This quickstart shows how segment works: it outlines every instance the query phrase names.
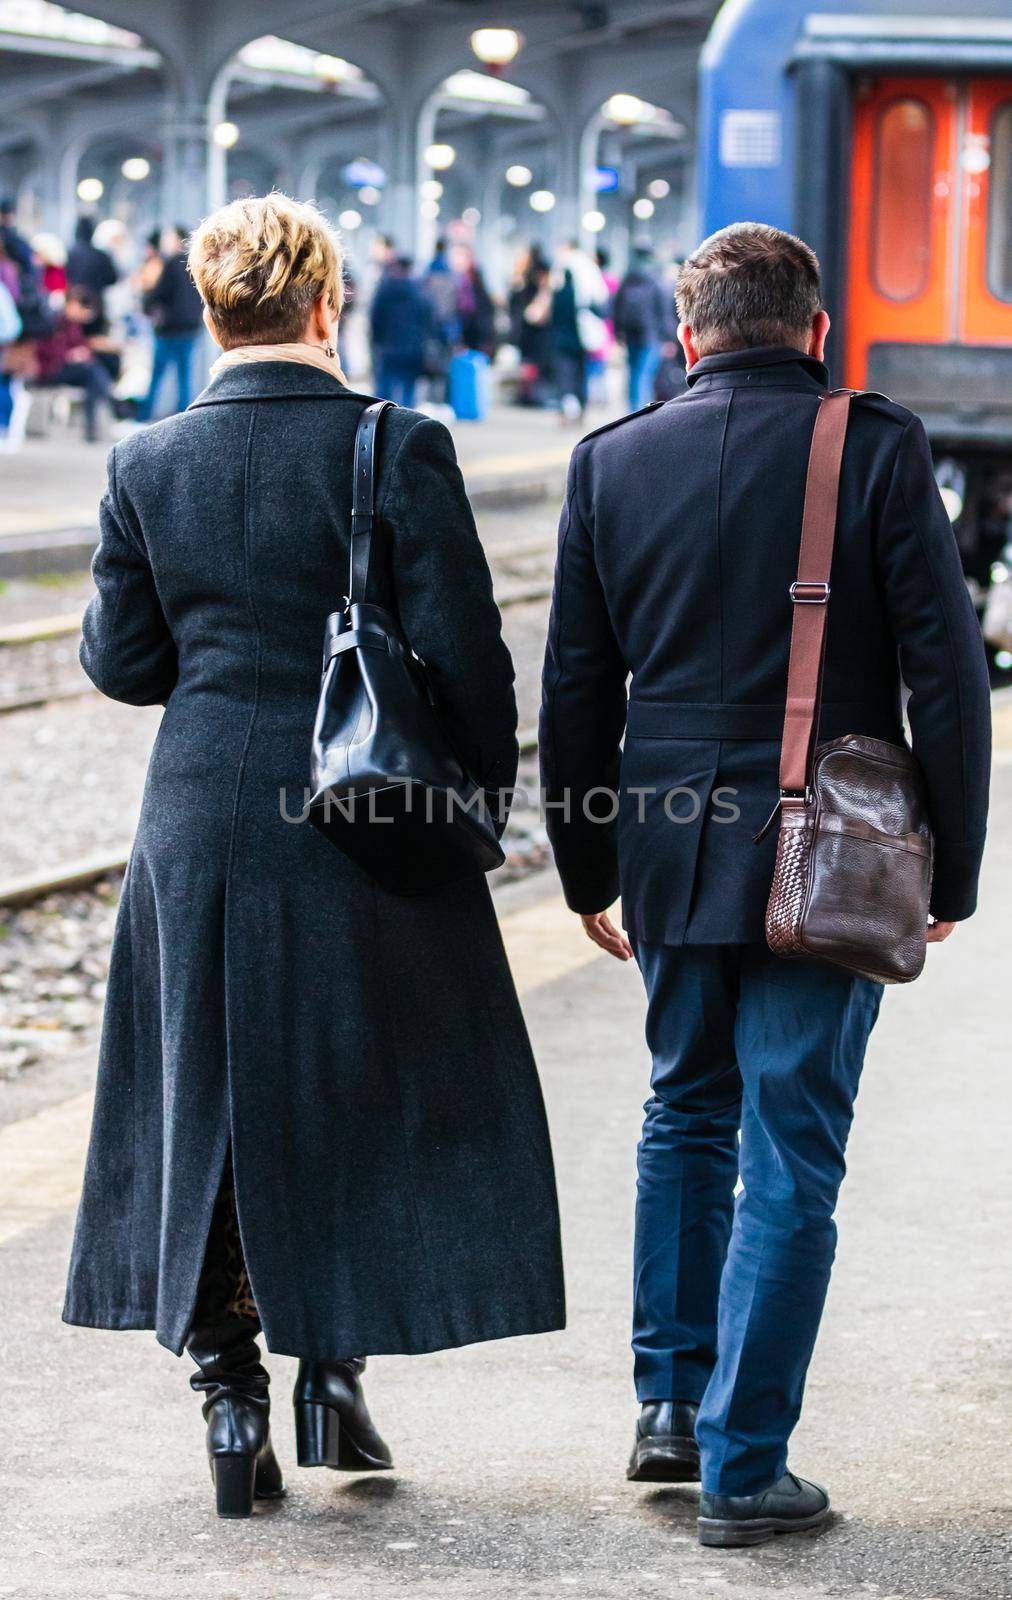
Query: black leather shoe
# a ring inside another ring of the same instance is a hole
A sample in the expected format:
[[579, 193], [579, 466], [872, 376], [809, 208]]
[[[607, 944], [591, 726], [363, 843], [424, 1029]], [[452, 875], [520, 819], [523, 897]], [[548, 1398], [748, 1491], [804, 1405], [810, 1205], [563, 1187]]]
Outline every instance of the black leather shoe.
[[219, 1516], [230, 1518], [249, 1517], [255, 1499], [274, 1499], [285, 1495], [285, 1486], [271, 1442], [269, 1424], [269, 1377], [261, 1362], [255, 1336], [259, 1331], [258, 1323], [235, 1319], [199, 1326], [190, 1331], [186, 1349], [200, 1369], [191, 1379], [191, 1387], [206, 1395], [202, 1409], [207, 1425], [207, 1449]]
[[816, 1527], [826, 1519], [830, 1511], [829, 1496], [822, 1487], [788, 1473], [764, 1493], [748, 1496], [730, 1496], [701, 1493], [698, 1525], [699, 1541], [703, 1546], [738, 1547], [766, 1542], [778, 1534], [802, 1531]]
[[661, 1482], [697, 1482], [700, 1475], [700, 1457], [694, 1434], [698, 1405], [683, 1401], [648, 1401], [643, 1404], [637, 1424], [635, 1444], [627, 1471], [627, 1478], [634, 1481]]
[[326, 1466], [343, 1472], [389, 1470], [393, 1465], [391, 1454], [372, 1423], [362, 1390], [361, 1375], [367, 1363], [363, 1357], [334, 1362], [300, 1362], [293, 1398], [295, 1414], [298, 1465], [305, 1467]]

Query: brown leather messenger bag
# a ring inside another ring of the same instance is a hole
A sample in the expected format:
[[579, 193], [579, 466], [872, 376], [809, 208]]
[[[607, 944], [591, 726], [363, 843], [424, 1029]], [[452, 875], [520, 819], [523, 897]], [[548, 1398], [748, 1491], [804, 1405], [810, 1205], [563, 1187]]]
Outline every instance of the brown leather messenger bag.
[[793, 615], [780, 769], [780, 829], [774, 874], [766, 914], [766, 938], [771, 951], [784, 957], [821, 960], [885, 983], [909, 982], [921, 972], [925, 957], [933, 843], [921, 770], [909, 748], [856, 733], [817, 746], [841, 463], [853, 392], [842, 389], [827, 394], [820, 400], [808, 464], [797, 579], [790, 589]]

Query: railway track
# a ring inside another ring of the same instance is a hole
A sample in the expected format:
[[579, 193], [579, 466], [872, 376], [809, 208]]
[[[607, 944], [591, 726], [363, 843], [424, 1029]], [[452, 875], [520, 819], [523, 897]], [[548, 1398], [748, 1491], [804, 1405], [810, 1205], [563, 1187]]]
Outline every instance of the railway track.
[[[88, 888], [125, 869], [130, 841], [124, 840], [98, 854], [0, 884], [0, 909], [12, 910], [30, 905], [50, 895]], [[16, 660], [24, 648], [71, 641], [80, 634], [82, 612], [78, 611], [11, 624], [0, 628], [0, 660]], [[70, 680], [34, 685], [0, 698], [0, 717], [55, 702], [98, 695], [98, 691], [82, 676]], [[550, 597], [551, 585], [547, 578], [515, 579], [504, 578], [496, 582], [496, 597], [502, 611], [533, 603], [543, 603]], [[487, 553], [491, 561], [551, 554], [554, 545], [541, 535], [489, 545]], [[521, 730], [519, 738], [522, 756], [531, 757], [537, 750], [536, 729]]]
[[[73, 613], [0, 627], [0, 660], [3, 652], [73, 637], [80, 634], [82, 613]], [[0, 697], [0, 716], [35, 708], [50, 702], [92, 695], [98, 692], [87, 680], [77, 678], [61, 683], [36, 685], [20, 693]], [[504, 611], [519, 605], [544, 601], [551, 596], [551, 584], [545, 580], [530, 580], [501, 585], [497, 590], [498, 605]], [[511, 548], [511, 553], [526, 553], [524, 541]], [[530, 541], [532, 550], [546, 548], [542, 540], [536, 547]]]
[[[90, 857], [67, 864], [55, 872], [48, 868], [42, 875], [31, 875], [0, 885], [0, 910], [13, 910], [23, 908], [54, 894], [89, 888], [101, 881], [124, 870], [129, 856], [130, 842], [125, 841], [116, 847]], [[522, 757], [536, 754], [538, 744], [536, 728], [519, 731], [518, 740]]]
[[[129, 841], [124, 841], [121, 845], [93, 857], [68, 864], [56, 872], [48, 871], [43, 875], [31, 876], [0, 885], [0, 910], [12, 910], [28, 906], [52, 894], [88, 888], [125, 868], [129, 852]], [[1012, 756], [1012, 687], [995, 691], [992, 697], [997, 747], [996, 764], [1006, 764]], [[521, 755], [530, 757], [536, 753], [538, 745], [536, 728], [520, 730], [518, 737]]]

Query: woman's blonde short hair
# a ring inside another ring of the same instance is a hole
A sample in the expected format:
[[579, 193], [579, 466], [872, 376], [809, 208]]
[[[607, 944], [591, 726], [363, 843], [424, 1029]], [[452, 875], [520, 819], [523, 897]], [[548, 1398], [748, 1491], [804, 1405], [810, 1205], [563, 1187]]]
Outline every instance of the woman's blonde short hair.
[[252, 343], [294, 342], [302, 337], [314, 302], [326, 294], [335, 315], [339, 315], [343, 301], [342, 257], [338, 235], [315, 205], [273, 193], [264, 197], [238, 200], [212, 213], [198, 226], [191, 239], [188, 258], [189, 271], [209, 311], [223, 347]]

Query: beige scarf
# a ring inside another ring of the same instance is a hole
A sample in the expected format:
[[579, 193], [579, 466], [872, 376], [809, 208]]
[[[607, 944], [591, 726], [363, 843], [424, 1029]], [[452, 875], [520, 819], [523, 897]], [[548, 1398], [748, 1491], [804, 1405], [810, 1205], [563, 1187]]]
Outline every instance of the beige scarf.
[[313, 366], [344, 385], [347, 381], [336, 355], [328, 355], [323, 347], [300, 342], [274, 344], [259, 344], [235, 347], [223, 352], [210, 367], [210, 377], [215, 378], [225, 369], [243, 364], [282, 361]]

